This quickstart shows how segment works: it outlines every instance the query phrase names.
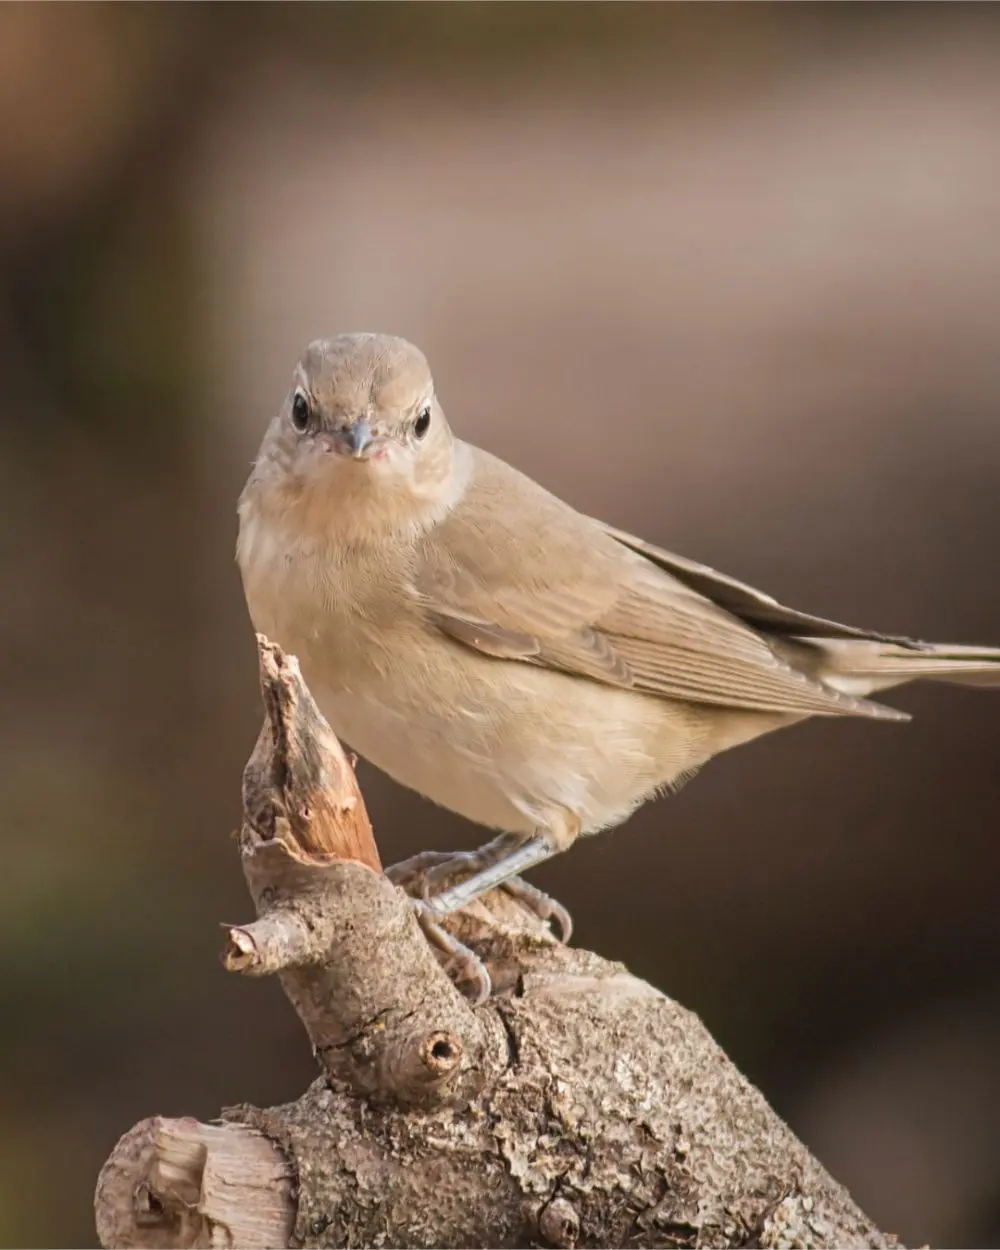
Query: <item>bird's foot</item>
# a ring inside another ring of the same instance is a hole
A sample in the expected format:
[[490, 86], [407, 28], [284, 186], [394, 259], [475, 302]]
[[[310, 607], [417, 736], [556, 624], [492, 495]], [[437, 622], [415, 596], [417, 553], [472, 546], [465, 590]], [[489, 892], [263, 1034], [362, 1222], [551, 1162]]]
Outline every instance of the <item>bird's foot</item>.
[[517, 875], [507, 879], [499, 888], [527, 909], [543, 923], [554, 926], [554, 934], [560, 943], [567, 944], [572, 936], [573, 924], [571, 914], [559, 901]]
[[[492, 988], [490, 975], [485, 965], [473, 951], [441, 925], [441, 917], [475, 899], [483, 891], [463, 889], [474, 878], [491, 873], [497, 862], [494, 852], [484, 866], [484, 856], [477, 852], [445, 852], [425, 851], [387, 868], [384, 874], [411, 897], [417, 919], [439, 962], [452, 980], [476, 1006], [489, 999]], [[559, 903], [534, 886], [515, 875], [486, 886], [502, 890], [542, 921], [556, 925], [556, 936], [564, 944], [572, 934], [572, 920], [568, 911]]]
[[462, 888], [477, 883], [473, 881], [497, 865], [495, 846], [501, 839], [496, 839], [486, 847], [474, 852], [445, 852], [425, 851], [386, 869], [386, 876], [414, 898], [426, 902], [428, 914], [441, 916], [459, 908], [487, 889], [498, 888], [525, 907], [542, 922], [554, 924], [558, 941], [565, 943], [569, 941], [573, 929], [571, 914], [559, 902], [516, 875], [505, 877], [495, 883], [486, 884], [483, 890]]
[[391, 882], [401, 888], [414, 899], [427, 899], [430, 894], [430, 871], [445, 866], [453, 860], [456, 853], [432, 851], [422, 851], [404, 860], [385, 868], [384, 872]]
[[439, 962], [454, 984], [458, 986], [475, 1007], [487, 1001], [492, 991], [492, 984], [489, 972], [484, 964], [472, 950], [442, 927], [438, 919], [430, 910], [423, 899], [413, 898], [412, 903], [418, 923], [432, 948]]

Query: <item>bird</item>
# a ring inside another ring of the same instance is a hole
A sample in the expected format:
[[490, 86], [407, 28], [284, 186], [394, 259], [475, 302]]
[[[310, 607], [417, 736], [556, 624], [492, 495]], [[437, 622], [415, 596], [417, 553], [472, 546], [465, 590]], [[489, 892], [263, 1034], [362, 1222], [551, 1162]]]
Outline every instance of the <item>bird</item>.
[[405, 338], [375, 333], [350, 333], [311, 342], [297, 363], [288, 393], [268, 426], [238, 505], [237, 560], [254, 629], [298, 657], [304, 678], [331, 727], [350, 747], [396, 781], [497, 834], [477, 851], [433, 852], [414, 857], [395, 878], [419, 877], [428, 925], [498, 885], [507, 888], [568, 934], [569, 914], [519, 876], [584, 837], [621, 824], [641, 803], [688, 782], [715, 755], [817, 715], [903, 722], [910, 717], [870, 696], [920, 678], [986, 685], [1000, 683], [1000, 648], [932, 644], [855, 628], [787, 607], [749, 585], [583, 514], [501, 459], [455, 436], [442, 408], [426, 356]]

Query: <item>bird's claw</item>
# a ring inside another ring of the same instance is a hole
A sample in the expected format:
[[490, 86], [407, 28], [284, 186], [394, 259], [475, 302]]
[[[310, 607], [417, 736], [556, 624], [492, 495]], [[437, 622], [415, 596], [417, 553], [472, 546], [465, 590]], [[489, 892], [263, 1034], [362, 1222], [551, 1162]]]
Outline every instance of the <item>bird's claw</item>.
[[453, 859], [453, 853], [432, 851], [423, 851], [384, 869], [385, 876], [394, 884], [401, 888], [414, 899], [427, 899], [431, 893], [429, 875], [431, 869], [440, 867]]
[[502, 887], [511, 897], [524, 906], [543, 923], [551, 923], [555, 925], [555, 935], [560, 944], [567, 944], [572, 936], [573, 926], [572, 917], [566, 908], [555, 899], [521, 877], [514, 876], [504, 882]]
[[472, 950], [443, 928], [424, 900], [413, 897], [412, 904], [418, 921], [439, 962], [457, 986], [469, 986], [464, 992], [474, 1007], [487, 1001], [492, 991], [492, 984], [490, 975], [485, 965]]

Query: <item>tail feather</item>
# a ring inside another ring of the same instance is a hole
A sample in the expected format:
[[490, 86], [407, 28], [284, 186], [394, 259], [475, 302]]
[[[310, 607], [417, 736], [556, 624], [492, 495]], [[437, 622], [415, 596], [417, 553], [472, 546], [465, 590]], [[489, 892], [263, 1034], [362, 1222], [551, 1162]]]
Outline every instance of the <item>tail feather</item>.
[[818, 649], [823, 657], [818, 674], [824, 683], [845, 694], [861, 697], [913, 681], [926, 679], [973, 686], [1000, 686], [1000, 649], [949, 644], [920, 644], [916, 647], [886, 643], [846, 640], [809, 639], [809, 645]]

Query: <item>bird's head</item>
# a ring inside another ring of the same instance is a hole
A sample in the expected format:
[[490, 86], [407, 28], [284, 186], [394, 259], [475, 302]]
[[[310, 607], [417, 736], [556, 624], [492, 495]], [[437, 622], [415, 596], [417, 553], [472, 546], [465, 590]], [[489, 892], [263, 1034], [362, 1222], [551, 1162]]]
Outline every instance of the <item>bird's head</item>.
[[429, 366], [421, 350], [400, 337], [358, 332], [311, 343], [296, 366], [290, 390], [265, 435], [250, 484], [269, 493], [337, 530], [348, 530], [355, 540], [422, 524], [448, 507], [454, 478], [455, 441], [436, 396]]

